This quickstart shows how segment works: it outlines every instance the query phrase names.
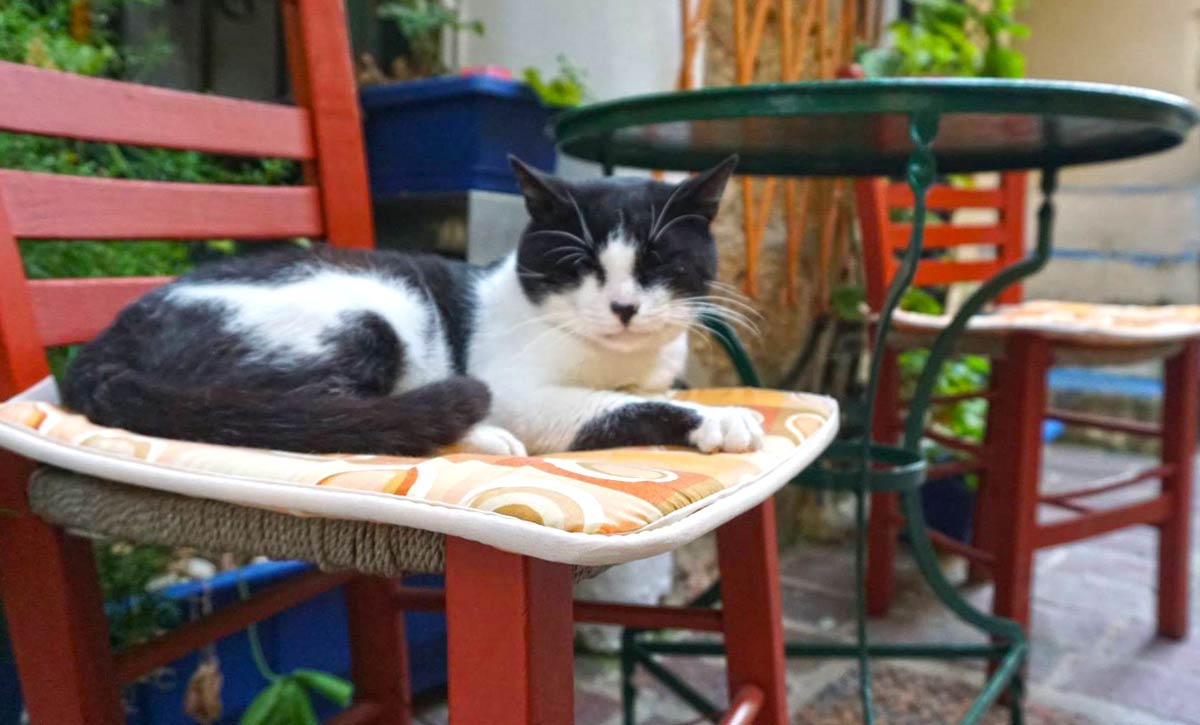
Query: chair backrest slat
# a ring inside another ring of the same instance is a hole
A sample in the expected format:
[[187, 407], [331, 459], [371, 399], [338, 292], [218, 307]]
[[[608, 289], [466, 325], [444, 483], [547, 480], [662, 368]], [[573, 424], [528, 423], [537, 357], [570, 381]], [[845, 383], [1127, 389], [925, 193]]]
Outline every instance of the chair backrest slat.
[[[950, 210], [962, 208], [1000, 208], [1005, 204], [1002, 189], [962, 189], [941, 185], [931, 187], [926, 199], [927, 208], [939, 210]], [[913, 193], [907, 184], [891, 183], [887, 185], [887, 203], [890, 208], [911, 208], [914, 203]]]
[[0, 62], [0, 130], [93, 141], [191, 150], [230, 155], [304, 160], [313, 158], [310, 115], [304, 108], [249, 101], [145, 86], [42, 69], [9, 62]]
[[10, 223], [15, 237], [31, 239], [182, 239], [311, 237], [323, 233], [317, 190], [312, 187], [280, 187], [200, 184], [104, 179], [4, 170], [0, 170], [0, 189], [9, 208]]
[[33, 304], [37, 330], [43, 344], [49, 346], [65, 345], [86, 342], [106, 327], [123, 307], [141, 295], [169, 281], [171, 277], [122, 277], [118, 278], [95, 278], [31, 280], [28, 285]]
[[914, 278], [914, 286], [943, 286], [951, 284], [966, 282], [979, 282], [987, 279], [1000, 270], [1001, 266], [994, 261], [976, 262], [969, 262], [932, 260], [921, 263]]
[[[922, 243], [923, 249], [943, 249], [960, 246], [981, 245], [997, 246], [1003, 244], [1006, 231], [1003, 226], [972, 226], [926, 225]], [[891, 224], [887, 232], [892, 249], [906, 249], [912, 234], [912, 224]]]
[[[1003, 173], [997, 189], [963, 189], [940, 184], [930, 188], [926, 200], [928, 209], [937, 212], [953, 212], [965, 209], [995, 210], [998, 219], [985, 225], [943, 224], [932, 218], [925, 227], [922, 248], [931, 251], [946, 250], [958, 247], [984, 247], [993, 249], [992, 258], [985, 261], [924, 258], [920, 261], [913, 284], [917, 286], [944, 286], [964, 282], [979, 282], [1024, 257], [1025, 194], [1026, 178], [1024, 172]], [[893, 220], [893, 212], [913, 209], [913, 194], [907, 185], [880, 179], [865, 179], [857, 182], [855, 187], [862, 238], [867, 302], [870, 309], [879, 310], [887, 288], [898, 268], [897, 255], [908, 247], [912, 229], [911, 222]], [[1017, 284], [1006, 288], [997, 299], [1004, 303], [1015, 303], [1021, 300], [1021, 286]]]

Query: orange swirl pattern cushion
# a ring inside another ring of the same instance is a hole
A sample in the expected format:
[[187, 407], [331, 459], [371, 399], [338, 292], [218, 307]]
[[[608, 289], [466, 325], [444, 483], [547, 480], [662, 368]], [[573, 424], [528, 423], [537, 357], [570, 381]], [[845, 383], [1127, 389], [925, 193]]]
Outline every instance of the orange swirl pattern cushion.
[[758, 478], [789, 459], [811, 438], [828, 439], [836, 422], [836, 406], [830, 399], [809, 394], [753, 389], [712, 389], [674, 392], [673, 398], [711, 405], [741, 405], [761, 414], [766, 435], [762, 450], [745, 454], [704, 454], [688, 449], [645, 447], [566, 453], [535, 457], [505, 457], [455, 453], [452, 448], [426, 459], [364, 455], [309, 455], [160, 439], [91, 424], [86, 418], [44, 401], [12, 401], [0, 405], [0, 425], [14, 426], [72, 448], [153, 466], [259, 482], [295, 484], [387, 494], [506, 515], [567, 532], [617, 534], [637, 531], [713, 495]]
[[[1020, 330], [1044, 333], [1055, 338], [1121, 345], [1172, 341], [1200, 335], [1200, 305], [1115, 305], [1046, 300], [1032, 300], [1017, 304], [1001, 306], [970, 319], [968, 330], [972, 332], [998, 334]], [[927, 315], [898, 310], [895, 319], [897, 326], [923, 330], [939, 330], [950, 322], [948, 315]]]

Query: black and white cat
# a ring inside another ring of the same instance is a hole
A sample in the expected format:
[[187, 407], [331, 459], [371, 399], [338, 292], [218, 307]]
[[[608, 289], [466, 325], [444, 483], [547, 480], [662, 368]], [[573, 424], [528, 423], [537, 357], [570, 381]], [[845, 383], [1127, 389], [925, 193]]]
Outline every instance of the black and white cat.
[[718, 256], [709, 229], [736, 158], [677, 185], [626, 177], [570, 183], [512, 160], [531, 218], [515, 253], [490, 267], [476, 267], [427, 255], [325, 249], [250, 256], [199, 268], [133, 303], [74, 359], [63, 384], [64, 402], [97, 423], [162, 437], [295, 451], [422, 455], [455, 442], [472, 451], [510, 455], [630, 445], [689, 445], [704, 451], [748, 451], [761, 446], [762, 426], [754, 413], [742, 408], [700, 406], [654, 399], [684, 372], [688, 330], [707, 309]]

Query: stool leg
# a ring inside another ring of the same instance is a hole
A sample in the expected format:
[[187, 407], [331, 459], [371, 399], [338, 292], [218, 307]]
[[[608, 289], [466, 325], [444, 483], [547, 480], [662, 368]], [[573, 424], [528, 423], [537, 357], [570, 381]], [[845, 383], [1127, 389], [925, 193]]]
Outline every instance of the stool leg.
[[1174, 471], [1163, 479], [1162, 492], [1170, 497], [1171, 509], [1167, 519], [1159, 525], [1158, 583], [1158, 633], [1164, 637], [1179, 639], [1186, 637], [1188, 626], [1188, 586], [1189, 576], [1191, 496], [1200, 396], [1200, 339], [1187, 341], [1181, 352], [1167, 361], [1164, 367], [1164, 390], [1162, 410], [1162, 463], [1173, 465]]
[[895, 579], [895, 562], [898, 539], [897, 523], [900, 514], [897, 496], [892, 493], [877, 493], [871, 495], [867, 537], [866, 600], [867, 613], [872, 617], [884, 616], [889, 612], [894, 595]]
[[411, 709], [403, 612], [397, 607], [394, 598], [397, 583], [393, 580], [376, 577], [362, 576], [349, 581], [345, 587], [352, 670], [356, 702], [372, 702], [379, 707], [377, 721], [405, 725], [410, 722]]
[[[1006, 436], [1011, 435], [1012, 427], [1002, 419], [1009, 414], [1004, 405], [996, 401], [1002, 394], [999, 387], [1001, 380], [1000, 370], [1004, 364], [1003, 360], [992, 359], [993, 373], [988, 387], [994, 396], [989, 404], [984, 435], [980, 455], [983, 468], [978, 474], [978, 484], [972, 518], [971, 547], [996, 557], [996, 548], [1002, 543], [1002, 535], [996, 530], [1000, 522], [995, 513], [997, 506], [1005, 506], [1007, 483], [999, 479], [999, 473], [1005, 462], [997, 459], [1007, 457], [1012, 443]], [[971, 584], [990, 581], [994, 565], [985, 565], [973, 560], [969, 562], [968, 579]]]
[[763, 694], [763, 706], [755, 722], [759, 725], [785, 725], [788, 721], [786, 697], [784, 646], [773, 500], [769, 500], [724, 525], [717, 531], [718, 557], [721, 581], [722, 616], [727, 662], [729, 691], [731, 698], [747, 684], [759, 688]]
[[[32, 722], [59, 725], [118, 725], [126, 721], [115, 671], [91, 543], [68, 535], [25, 511], [14, 516], [0, 515], [0, 591], [12, 649], [18, 669], [24, 702]], [[22, 490], [32, 467], [8, 454], [0, 454], [0, 490], [19, 481], [11, 490]]]
[[558, 725], [574, 721], [572, 567], [504, 552], [478, 543], [446, 537], [446, 611], [448, 620], [449, 712], [451, 723], [487, 723], [491, 725]]
[[[866, 606], [869, 616], [882, 616], [888, 614], [894, 595], [895, 568], [900, 516], [897, 496], [891, 493], [871, 494], [867, 538]], [[895, 352], [888, 352], [881, 366], [878, 393], [872, 425], [872, 433], [875, 440], [886, 443], [894, 443], [899, 434], [899, 371]]]
[[991, 404], [998, 409], [989, 424], [995, 426], [997, 454], [989, 458], [987, 497], [990, 504], [984, 508], [992, 519], [988, 528], [995, 537], [994, 546], [996, 562], [993, 574], [995, 585], [993, 608], [996, 614], [1014, 620], [1028, 631], [1034, 552], [1034, 537], [1037, 521], [1041, 456], [1041, 423], [1046, 405], [1046, 377], [1051, 361], [1049, 342], [1035, 335], [1017, 334], [1008, 343], [1003, 360], [997, 362], [995, 395]]

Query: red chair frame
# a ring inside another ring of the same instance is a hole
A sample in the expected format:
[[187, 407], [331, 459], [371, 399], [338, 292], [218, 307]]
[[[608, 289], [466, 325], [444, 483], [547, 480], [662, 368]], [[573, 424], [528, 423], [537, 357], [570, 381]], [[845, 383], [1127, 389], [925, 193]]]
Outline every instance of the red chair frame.
[[[772, 503], [768, 500], [724, 525], [718, 533], [721, 572], [727, 594], [721, 611], [572, 603], [572, 566], [515, 555], [456, 538], [446, 538], [446, 592], [405, 593], [394, 580], [344, 573], [309, 573], [117, 656], [110, 650], [91, 546], [31, 514], [25, 495], [35, 463], [0, 450], [0, 591], [27, 708], [33, 722], [60, 725], [112, 725], [125, 721], [119, 688], [188, 652], [337, 586], [346, 586], [355, 701], [335, 722], [402, 725], [410, 720], [401, 608], [445, 605], [449, 621], [451, 719], [461, 723], [564, 723], [573, 720], [572, 623], [577, 620], [726, 632], [732, 722], [787, 723], [783, 638]], [[125, 303], [166, 280], [162, 278], [26, 280], [16, 239], [171, 239], [321, 237], [337, 247], [372, 247], [373, 233], [359, 116], [342, 3], [325, 0], [282, 1], [295, 108], [159, 89], [0, 63], [0, 130], [87, 140], [298, 160], [305, 166], [305, 186], [278, 188], [99, 179], [0, 170], [0, 401], [27, 388], [49, 374], [43, 347], [85, 342], [105, 326]]]
[[[989, 401], [987, 432], [982, 446], [927, 430], [929, 438], [973, 457], [969, 461], [931, 467], [929, 477], [962, 472], [978, 473], [980, 484], [974, 515], [974, 541], [968, 547], [931, 531], [933, 542], [968, 557], [975, 577], [989, 570], [995, 583], [993, 611], [1028, 628], [1034, 554], [1037, 550], [1090, 538], [1135, 525], [1151, 525], [1159, 529], [1158, 634], [1180, 639], [1187, 633], [1190, 496], [1200, 402], [1200, 339], [1184, 341], [1165, 361], [1162, 424], [1157, 425], [1047, 409], [1046, 377], [1054, 361], [1054, 351], [1065, 347], [1033, 332], [1009, 335], [1002, 355], [994, 361], [990, 389], [980, 394], [934, 400], [945, 404], [964, 397], [986, 397]], [[982, 262], [923, 260], [917, 270], [915, 286], [934, 286], [982, 280], [1024, 257], [1025, 173], [1004, 173], [998, 189], [982, 190], [935, 187], [929, 193], [929, 209], [991, 208], [999, 212], [997, 224], [979, 227], [946, 225], [927, 227], [925, 247], [937, 250], [970, 244], [994, 247], [994, 259]], [[1064, 493], [1044, 495], [1039, 492], [1042, 453], [1041, 422], [1047, 416], [1071, 423], [1161, 439], [1161, 464], [1119, 480], [1107, 480]], [[909, 226], [891, 222], [890, 210], [912, 207], [912, 194], [905, 185], [881, 180], [861, 180], [856, 189], [863, 240], [868, 304], [877, 310], [896, 267], [895, 255], [908, 245]], [[894, 493], [873, 495], [868, 548], [867, 596], [869, 613], [885, 615], [893, 599], [896, 538], [902, 523]], [[872, 433], [882, 441], [899, 437], [902, 407], [895, 353], [891, 352], [884, 364]], [[1157, 478], [1161, 481], [1160, 494], [1136, 503], [1101, 509], [1087, 503], [1087, 498]], [[1043, 504], [1071, 513], [1070, 519], [1040, 524], [1037, 513]], [[997, 301], [1016, 304], [1023, 297], [1019, 284], [1002, 292]]]

